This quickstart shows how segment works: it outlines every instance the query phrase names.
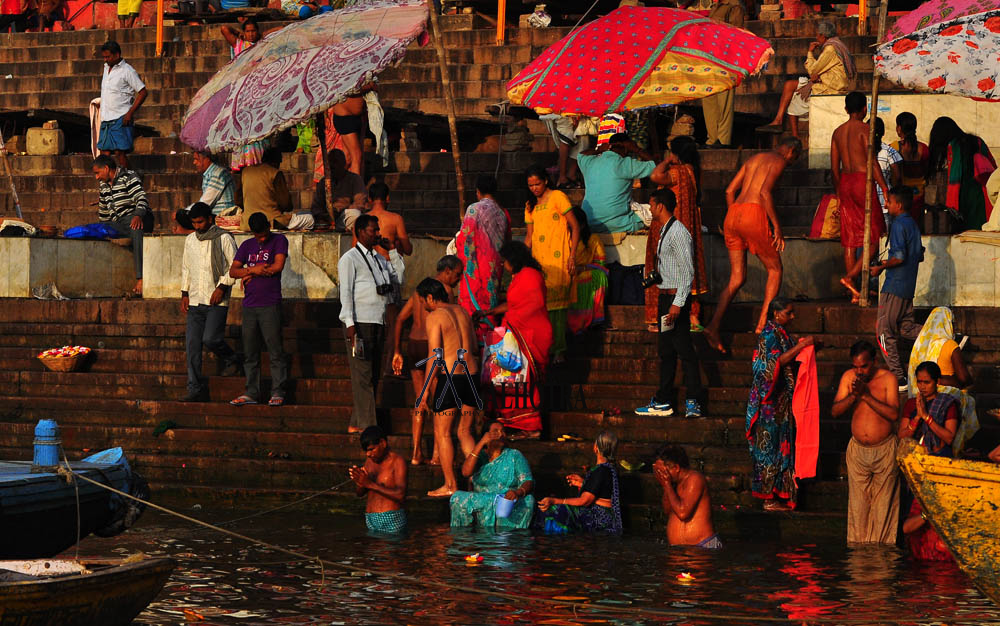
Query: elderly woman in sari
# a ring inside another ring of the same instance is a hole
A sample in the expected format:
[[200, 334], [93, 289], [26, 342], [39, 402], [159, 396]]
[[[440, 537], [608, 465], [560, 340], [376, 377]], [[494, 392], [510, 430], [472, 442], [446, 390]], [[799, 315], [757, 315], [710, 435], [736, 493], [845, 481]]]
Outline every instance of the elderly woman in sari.
[[597, 436], [593, 449], [597, 464], [584, 478], [575, 473], [566, 477], [567, 484], [579, 489], [579, 496], [571, 498], [546, 497], [540, 500], [533, 524], [536, 529], [555, 534], [575, 532], [605, 533], [618, 535], [622, 534], [621, 506], [618, 476], [614, 461], [618, 440], [614, 433], [603, 431]]
[[920, 392], [917, 377], [917, 368], [926, 361], [936, 364], [941, 372], [937, 380], [937, 391], [942, 394], [954, 397], [959, 415], [958, 427], [951, 445], [956, 456], [963, 448], [965, 444], [979, 429], [975, 398], [967, 391], [973, 381], [972, 376], [962, 357], [962, 351], [954, 336], [954, 314], [948, 307], [936, 307], [931, 312], [917, 337], [910, 355], [908, 371], [908, 394], [910, 398], [917, 398]]
[[913, 438], [926, 448], [929, 454], [953, 458], [953, 446], [959, 422], [956, 397], [938, 392], [938, 382], [941, 376], [940, 368], [935, 362], [926, 361], [916, 366], [916, 383], [919, 394], [914, 398], [909, 399], [903, 409], [898, 431], [899, 439]]
[[575, 299], [568, 310], [568, 329], [574, 335], [580, 334], [588, 328], [603, 323], [605, 319], [605, 298], [608, 285], [608, 271], [605, 266], [606, 257], [604, 248], [598, 235], [591, 233], [584, 211], [579, 207], [572, 207], [580, 227], [580, 245], [577, 246], [573, 292]]
[[499, 290], [504, 268], [499, 249], [510, 239], [510, 216], [494, 199], [498, 183], [493, 176], [484, 175], [478, 178], [476, 184], [477, 201], [467, 208], [456, 242], [458, 258], [464, 263], [464, 272], [459, 287], [459, 304], [471, 315], [498, 305]]
[[[451, 527], [471, 526], [477, 521], [483, 528], [526, 529], [530, 524], [535, 504], [532, 494], [533, 478], [527, 461], [520, 451], [506, 447], [503, 425], [498, 420], [489, 424], [485, 433], [473, 450], [466, 458], [461, 469], [463, 476], [470, 478], [472, 491], [457, 491], [450, 497]], [[507, 518], [496, 517], [496, 503], [498, 495], [517, 502]]]
[[753, 355], [753, 377], [746, 417], [746, 434], [753, 463], [752, 480], [752, 496], [765, 500], [764, 509], [771, 511], [795, 509], [797, 492], [794, 474], [795, 421], [792, 413], [792, 402], [795, 380], [792, 364], [803, 349], [816, 343], [811, 336], [793, 340], [786, 327], [795, 319], [793, 304], [785, 298], [774, 298], [769, 307], [769, 319], [759, 337], [758, 345]]

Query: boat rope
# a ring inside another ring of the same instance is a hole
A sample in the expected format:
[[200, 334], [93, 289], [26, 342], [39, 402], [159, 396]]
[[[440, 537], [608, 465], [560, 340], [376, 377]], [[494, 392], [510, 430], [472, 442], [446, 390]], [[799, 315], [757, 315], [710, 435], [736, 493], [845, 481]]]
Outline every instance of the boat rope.
[[[799, 618], [726, 614], [701, 611], [689, 611], [644, 607], [608, 606], [597, 603], [588, 603], [525, 595], [491, 589], [484, 589], [439, 581], [424, 577], [370, 569], [346, 563], [330, 561], [317, 556], [310, 555], [241, 534], [144, 500], [78, 473], [68, 466], [59, 470], [68, 472], [83, 480], [124, 497], [140, 502], [154, 509], [215, 531], [306, 561], [316, 562], [320, 567], [321, 579], [320, 590], [325, 583], [324, 567], [351, 573], [390, 579], [416, 587], [430, 587], [450, 591], [455, 591], [485, 598], [502, 598], [513, 602], [542, 604], [555, 608], [564, 608], [586, 612], [608, 615], [651, 616], [693, 619], [724, 619], [736, 621], [768, 623], [793, 623], [859, 625], [873, 623], [872, 618], [856, 619], [810, 617], [805, 620]], [[949, 624], [968, 623], [968, 619], [935, 619], [935, 624]], [[911, 623], [922, 619], [903, 620], [873, 620], [882, 624], [898, 624]]]
[[265, 515], [297, 505], [320, 496], [337, 490], [353, 480], [349, 478], [338, 484], [321, 491], [316, 492], [310, 495], [286, 504], [245, 516], [218, 523], [219, 526], [224, 526], [251, 519]]
[[[67, 481], [72, 480], [75, 492], [76, 508], [76, 530], [77, 528], [74, 557], [74, 561], [79, 561], [79, 545], [82, 538], [81, 536], [82, 530], [81, 511], [79, 495], [79, 484], [71, 470], [68, 475], [63, 475]], [[61, 445], [60, 444], [59, 451], [62, 452], [64, 462], [67, 468], [70, 467], [69, 462]], [[60, 470], [58, 473], [63, 474]], [[62, 470], [62, 468], [57, 469]]]

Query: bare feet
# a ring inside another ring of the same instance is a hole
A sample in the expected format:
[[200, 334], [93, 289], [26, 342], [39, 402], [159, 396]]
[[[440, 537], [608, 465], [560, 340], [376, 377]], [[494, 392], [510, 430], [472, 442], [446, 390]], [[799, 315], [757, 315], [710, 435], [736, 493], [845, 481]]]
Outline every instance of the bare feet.
[[785, 511], [785, 512], [793, 510], [788, 504], [783, 501], [775, 499], [765, 501], [763, 508], [766, 511], [778, 512]]
[[716, 330], [710, 327], [705, 327], [703, 334], [710, 348], [724, 354], [727, 353]]
[[443, 486], [435, 490], [427, 492], [427, 497], [440, 498], [449, 497], [455, 493], [455, 489]]
[[845, 277], [839, 281], [842, 286], [850, 292], [852, 299], [852, 303], [857, 303], [860, 297], [860, 293], [854, 286], [852, 282], [849, 278]]
[[415, 466], [424, 464], [424, 461], [421, 455], [416, 455], [411, 458], [410, 464]]
[[430, 461], [429, 460], [429, 465], [434, 466], [440, 466], [440, 460], [436, 450], [435, 450]]
[[347, 430], [348, 434], [353, 434], [360, 433], [361, 431], [358, 427], [349, 426]]

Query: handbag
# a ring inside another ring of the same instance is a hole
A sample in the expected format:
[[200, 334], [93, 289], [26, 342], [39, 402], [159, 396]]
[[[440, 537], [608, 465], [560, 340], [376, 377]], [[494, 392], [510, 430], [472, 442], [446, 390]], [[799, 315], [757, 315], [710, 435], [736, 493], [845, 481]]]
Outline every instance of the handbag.
[[809, 239], [835, 239], [839, 237], [840, 233], [839, 200], [838, 196], [834, 194], [826, 194], [821, 199], [817, 208], [812, 224], [809, 235]]

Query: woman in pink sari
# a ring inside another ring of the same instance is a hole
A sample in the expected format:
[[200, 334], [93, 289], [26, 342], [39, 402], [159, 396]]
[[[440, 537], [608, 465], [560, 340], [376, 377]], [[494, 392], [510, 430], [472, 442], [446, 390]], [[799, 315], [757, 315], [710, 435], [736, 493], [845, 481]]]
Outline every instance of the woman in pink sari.
[[476, 184], [477, 202], [468, 206], [456, 241], [457, 255], [464, 265], [463, 276], [459, 284], [459, 303], [470, 315], [495, 307], [498, 303], [498, 297], [504, 266], [500, 253], [501, 248], [510, 238], [510, 215], [493, 199], [498, 185], [493, 176], [479, 176]]
[[504, 314], [503, 326], [514, 333], [523, 358], [527, 381], [513, 389], [506, 387], [496, 387], [499, 419], [504, 426], [521, 432], [511, 439], [538, 438], [542, 428], [540, 408], [541, 404], [540, 386], [546, 370], [553, 341], [553, 331], [546, 306], [546, 289], [541, 267], [525, 244], [519, 241], [511, 241], [503, 246], [500, 251], [504, 268], [512, 274], [512, 279], [508, 287], [506, 302], [476, 314], [476, 318]]

